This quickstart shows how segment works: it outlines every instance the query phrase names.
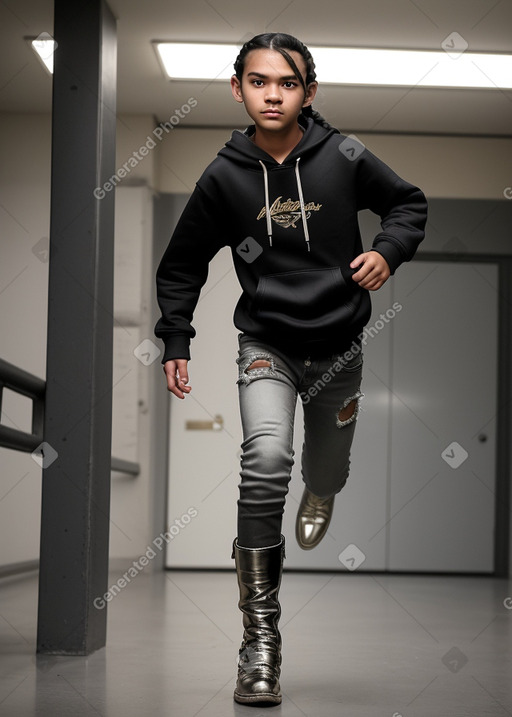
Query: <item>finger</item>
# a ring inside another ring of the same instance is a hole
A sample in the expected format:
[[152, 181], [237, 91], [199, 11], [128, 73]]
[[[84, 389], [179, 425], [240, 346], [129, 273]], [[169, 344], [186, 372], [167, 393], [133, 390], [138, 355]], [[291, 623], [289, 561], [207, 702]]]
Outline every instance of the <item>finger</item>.
[[377, 290], [382, 284], [383, 283], [379, 280], [375, 281], [372, 281], [367, 284], [363, 287], [361, 287], [367, 289], [365, 290], [373, 291]]
[[163, 369], [166, 375], [167, 385], [168, 391], [174, 394], [179, 398], [184, 398], [184, 395], [177, 384], [177, 371], [176, 362], [172, 360], [165, 362]]
[[182, 389], [174, 378], [170, 378], [168, 381], [168, 390], [173, 394], [179, 398], [182, 399], [186, 396], [185, 395]]
[[171, 393], [175, 395], [176, 397], [180, 399], [184, 399], [185, 395], [178, 387], [174, 387], [174, 388], [169, 389]]
[[368, 280], [374, 269], [369, 262], [365, 262], [361, 268], [357, 272], [353, 274], [352, 278], [357, 284], [358, 282], [361, 286], [363, 281]]
[[163, 370], [166, 376], [167, 386], [169, 390], [174, 386], [174, 380], [176, 372], [176, 367], [174, 361], [170, 360], [165, 362], [163, 366]]
[[180, 390], [187, 393], [191, 392], [191, 387], [187, 385], [189, 380], [187, 364], [189, 362], [185, 359], [179, 359], [175, 361], [177, 368], [176, 374], [177, 378], [176, 383]]
[[177, 359], [175, 362], [180, 384], [186, 385], [189, 379], [187, 366], [188, 362], [186, 359]]
[[360, 284], [361, 287], [371, 291], [374, 291], [380, 288], [384, 283], [385, 279], [380, 276], [376, 276], [369, 279], [364, 284]]
[[366, 259], [366, 257], [367, 253], [363, 253], [359, 255], [354, 259], [353, 259], [349, 266], [351, 267], [349, 268], [356, 268], [360, 266]]

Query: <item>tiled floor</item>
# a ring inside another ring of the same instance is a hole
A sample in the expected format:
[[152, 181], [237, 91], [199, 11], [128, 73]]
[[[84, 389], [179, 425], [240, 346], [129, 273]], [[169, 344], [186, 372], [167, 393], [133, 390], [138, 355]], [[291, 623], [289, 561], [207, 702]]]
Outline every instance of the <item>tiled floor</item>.
[[[225, 717], [231, 715], [261, 716], [276, 713], [291, 717], [479, 717], [512, 715], [512, 581], [480, 577], [413, 576], [353, 573], [284, 573], [281, 588], [283, 655], [281, 682], [283, 703], [272, 707], [237, 705], [233, 700], [237, 654], [242, 632], [235, 572], [168, 572], [140, 573], [109, 603], [107, 646], [87, 657], [36, 657], [37, 575], [5, 579], [0, 584], [0, 715], [8, 717], [168, 717]], [[121, 574], [112, 572], [111, 585]]]

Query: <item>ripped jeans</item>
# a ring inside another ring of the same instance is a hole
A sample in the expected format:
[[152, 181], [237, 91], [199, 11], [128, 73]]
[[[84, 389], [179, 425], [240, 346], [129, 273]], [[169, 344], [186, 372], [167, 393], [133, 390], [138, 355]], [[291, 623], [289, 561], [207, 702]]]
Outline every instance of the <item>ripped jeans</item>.
[[245, 334], [239, 334], [238, 379], [239, 401], [243, 435], [237, 521], [238, 544], [245, 547], [265, 547], [280, 543], [283, 513], [294, 461], [293, 434], [297, 395], [301, 397], [304, 414], [304, 441], [302, 449], [302, 480], [310, 491], [318, 497], [327, 498], [341, 491], [347, 480], [349, 472], [349, 459], [359, 407], [363, 356], [360, 350], [350, 354], [336, 355], [321, 359], [288, 355]]

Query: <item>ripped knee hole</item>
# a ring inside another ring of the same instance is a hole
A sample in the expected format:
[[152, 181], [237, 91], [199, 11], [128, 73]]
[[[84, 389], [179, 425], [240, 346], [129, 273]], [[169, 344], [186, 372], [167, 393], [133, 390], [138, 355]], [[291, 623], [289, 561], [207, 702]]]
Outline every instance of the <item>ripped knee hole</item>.
[[347, 399], [344, 404], [336, 415], [336, 423], [338, 428], [341, 428], [351, 423], [356, 420], [359, 410], [359, 405], [363, 394], [360, 393]]
[[255, 353], [243, 359], [236, 359], [239, 366], [239, 376], [238, 383], [243, 383], [248, 384], [253, 380], [259, 378], [267, 377], [275, 375], [275, 365], [273, 357], [269, 354], [263, 353]]
[[340, 410], [338, 414], [338, 420], [342, 422], [347, 420], [353, 416], [356, 410], [357, 403], [357, 399], [352, 399], [349, 404]]
[[254, 369], [261, 368], [271, 368], [271, 362], [265, 359], [260, 359], [253, 361], [244, 371], [248, 372]]

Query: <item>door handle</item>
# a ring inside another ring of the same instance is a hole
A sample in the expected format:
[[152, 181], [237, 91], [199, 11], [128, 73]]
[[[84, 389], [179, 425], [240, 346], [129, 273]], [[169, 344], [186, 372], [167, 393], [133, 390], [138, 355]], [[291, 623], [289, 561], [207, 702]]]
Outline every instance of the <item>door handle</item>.
[[185, 423], [185, 430], [205, 430], [218, 431], [222, 430], [223, 426], [223, 417], [218, 414], [214, 416], [213, 420], [187, 420]]

